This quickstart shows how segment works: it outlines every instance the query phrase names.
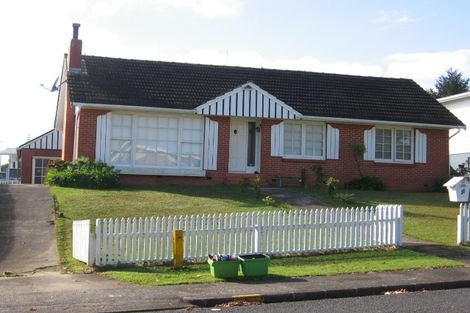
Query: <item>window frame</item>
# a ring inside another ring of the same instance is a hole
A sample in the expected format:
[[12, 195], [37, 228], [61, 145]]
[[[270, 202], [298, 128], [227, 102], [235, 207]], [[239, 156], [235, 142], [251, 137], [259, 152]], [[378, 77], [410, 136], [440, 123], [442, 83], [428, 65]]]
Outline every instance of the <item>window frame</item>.
[[[283, 158], [294, 159], [319, 160], [326, 160], [326, 123], [310, 122], [303, 122], [285, 121], [283, 126], [282, 133], [282, 154]], [[322, 130], [322, 155], [320, 156], [310, 155], [306, 155], [306, 126], [321, 126]], [[285, 137], [284, 139], [285, 131], [285, 127], [288, 125], [301, 125], [301, 154], [286, 154], [284, 147], [285, 147]]]
[[[205, 128], [204, 119], [193, 115], [165, 114], [159, 114], [126, 112], [113, 112], [110, 114], [109, 125], [112, 125], [113, 119], [116, 115], [124, 115], [131, 116], [131, 148], [130, 163], [124, 164], [116, 164], [111, 161], [111, 148], [109, 144], [106, 150], [106, 158], [109, 164], [113, 166], [124, 174], [155, 175], [179, 175], [202, 176], [206, 174], [203, 169], [204, 163], [204, 144]], [[140, 117], [151, 118], [164, 118], [177, 119], [177, 166], [154, 165], [136, 164], [137, 142], [143, 139], [138, 139], [138, 120]], [[195, 143], [200, 144], [200, 165], [196, 167], [181, 166], [181, 162], [182, 144], [190, 141], [183, 139], [184, 119], [195, 119], [200, 121], [201, 125], [201, 137], [199, 142], [191, 141], [191, 143]], [[120, 140], [113, 135], [110, 126], [109, 139], [109, 143], [113, 140]]]
[[[374, 162], [384, 163], [405, 164], [414, 164], [414, 129], [409, 127], [387, 126], [375, 126], [374, 137]], [[392, 134], [391, 153], [392, 159], [382, 159], [376, 157], [377, 149], [377, 129], [386, 130], [391, 130]], [[397, 146], [396, 148], [397, 138], [397, 130], [404, 131], [410, 131], [410, 160], [400, 160], [396, 158]]]

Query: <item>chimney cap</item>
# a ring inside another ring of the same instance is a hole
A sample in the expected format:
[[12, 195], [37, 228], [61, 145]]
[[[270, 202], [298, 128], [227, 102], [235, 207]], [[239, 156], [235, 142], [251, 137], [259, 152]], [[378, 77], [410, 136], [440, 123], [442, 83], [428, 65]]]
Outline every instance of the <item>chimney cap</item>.
[[78, 23], [74, 23], [72, 24], [73, 28], [73, 39], [78, 39], [78, 36], [80, 24]]

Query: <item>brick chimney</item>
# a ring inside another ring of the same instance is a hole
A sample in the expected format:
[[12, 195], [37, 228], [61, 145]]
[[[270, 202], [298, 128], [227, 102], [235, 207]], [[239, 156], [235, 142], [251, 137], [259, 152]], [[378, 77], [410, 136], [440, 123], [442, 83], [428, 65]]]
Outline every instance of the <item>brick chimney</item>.
[[[62, 159], [68, 161], [72, 161], [73, 159], [75, 136], [75, 124], [76, 120], [75, 109], [68, 94], [66, 101], [64, 111], [63, 137], [62, 146]], [[70, 44], [70, 48], [68, 58], [68, 72], [71, 74], [81, 74], [81, 68], [82, 46], [82, 41], [78, 39], [78, 35], [80, 24], [74, 22], [73, 27], [73, 36]]]
[[82, 46], [82, 42], [78, 37], [80, 24], [79, 23], [75, 23], [71, 26], [73, 26], [73, 37], [70, 44], [69, 59], [69, 71], [73, 73], [80, 73], [81, 71], [81, 66]]

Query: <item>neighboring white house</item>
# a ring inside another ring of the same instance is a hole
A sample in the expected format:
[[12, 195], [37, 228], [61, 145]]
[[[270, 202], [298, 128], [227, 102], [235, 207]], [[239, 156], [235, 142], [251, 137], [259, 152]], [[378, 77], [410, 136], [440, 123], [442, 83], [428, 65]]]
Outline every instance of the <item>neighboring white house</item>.
[[[3, 156], [8, 157], [8, 162], [6, 168], [0, 167], [0, 183], [18, 183], [20, 179], [20, 165], [18, 159], [17, 152], [16, 148], [6, 148], [0, 152], [0, 164]], [[3, 172], [2, 169], [3, 168]]]
[[[450, 164], [454, 169], [460, 164], [462, 164], [470, 158], [470, 130], [459, 129], [461, 130], [451, 130], [450, 133], [451, 138], [449, 142]], [[470, 92], [467, 92], [437, 99], [442, 104], [466, 125], [470, 125]]]

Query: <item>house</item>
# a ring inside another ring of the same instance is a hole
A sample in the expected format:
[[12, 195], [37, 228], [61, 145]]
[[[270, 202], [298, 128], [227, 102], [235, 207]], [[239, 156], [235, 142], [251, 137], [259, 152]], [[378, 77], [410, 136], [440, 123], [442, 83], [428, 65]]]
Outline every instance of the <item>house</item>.
[[61, 158], [62, 137], [62, 132], [57, 130], [51, 130], [35, 138], [30, 140], [16, 148], [15, 153], [17, 153], [20, 158], [22, 166], [21, 175], [21, 182], [25, 184], [43, 184], [48, 170], [48, 161]]
[[[452, 130], [450, 134], [449, 146], [450, 158], [450, 165], [455, 169], [461, 164], [467, 162], [470, 157], [470, 133], [468, 130], [459, 128], [458, 130]], [[442, 104], [451, 112], [467, 125], [470, 125], [470, 91], [438, 99], [438, 101]]]
[[[20, 163], [18, 160], [17, 152], [15, 148], [7, 148], [0, 151], [0, 184], [14, 184], [20, 182], [20, 178], [21, 168]], [[2, 157], [4, 156], [8, 158], [8, 162], [2, 165]]]
[[54, 129], [63, 132], [61, 157], [67, 161], [83, 156], [104, 161], [120, 170], [121, 182], [125, 184], [142, 184], [171, 183], [200, 184], [239, 183], [244, 177], [259, 174], [264, 185], [276, 184], [278, 177], [299, 176], [302, 169], [306, 169], [309, 181], [314, 182], [313, 165], [321, 165], [326, 177], [332, 176], [345, 183], [360, 176], [349, 144], [354, 143], [364, 144], [367, 148], [361, 165], [363, 174], [379, 176], [391, 190], [426, 190], [432, 188], [436, 177], [448, 177], [448, 129], [463, 128], [464, 124], [412, 80], [404, 79], [342, 75], [296, 71], [136, 60], [82, 55], [82, 41], [78, 39], [79, 23], [74, 26], [69, 55], [65, 55]]

